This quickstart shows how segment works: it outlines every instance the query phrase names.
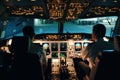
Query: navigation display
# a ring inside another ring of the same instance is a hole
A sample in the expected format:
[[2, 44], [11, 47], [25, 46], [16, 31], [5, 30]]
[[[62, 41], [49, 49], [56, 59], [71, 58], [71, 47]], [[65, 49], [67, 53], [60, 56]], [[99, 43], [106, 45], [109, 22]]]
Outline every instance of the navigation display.
[[84, 42], [86, 43], [83, 43], [83, 48], [86, 48], [87, 47], [89, 43], [88, 42]]
[[58, 43], [51, 43], [51, 50], [54, 51], [58, 51]]
[[60, 43], [60, 51], [66, 51], [67, 49], [67, 43]]

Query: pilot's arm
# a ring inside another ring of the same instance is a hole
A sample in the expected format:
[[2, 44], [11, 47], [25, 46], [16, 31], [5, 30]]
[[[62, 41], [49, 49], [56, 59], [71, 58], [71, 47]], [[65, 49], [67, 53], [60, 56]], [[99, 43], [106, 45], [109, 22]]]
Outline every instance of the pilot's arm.
[[86, 60], [88, 52], [87, 48], [86, 48], [81, 52], [81, 56], [82, 60]]
[[120, 52], [120, 47], [117, 37], [118, 36], [114, 36], [114, 46], [115, 50], [116, 50]]

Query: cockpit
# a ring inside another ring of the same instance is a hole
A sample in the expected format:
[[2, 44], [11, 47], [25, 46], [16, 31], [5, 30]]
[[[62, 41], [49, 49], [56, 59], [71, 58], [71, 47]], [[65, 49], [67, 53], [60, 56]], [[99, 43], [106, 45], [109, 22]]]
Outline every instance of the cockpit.
[[[114, 41], [113, 36], [116, 35], [120, 35], [120, 23], [119, 25], [120, 17], [120, 1], [118, 0], [1, 0], [0, 3], [0, 51], [5, 52], [10, 55], [8, 61], [9, 64], [5, 70], [7, 74], [7, 75], [10, 79], [9, 71], [6, 71], [6, 69], [11, 70], [12, 65], [12, 61], [14, 57], [14, 54], [11, 55], [11, 53], [10, 49], [13, 39], [14, 36], [23, 37], [23, 33], [22, 30], [26, 25], [34, 27], [35, 35], [33, 42], [36, 45], [38, 45], [42, 47], [45, 53], [45, 58], [48, 66], [46, 75], [41, 74], [43, 75], [42, 76], [46, 77], [46, 80], [81, 80], [79, 77], [78, 64], [75, 62], [77, 61], [81, 58], [81, 54], [84, 49], [90, 44], [93, 43], [92, 36], [92, 30], [93, 26], [97, 24], [101, 24], [105, 25], [106, 29], [106, 33], [104, 38], [104, 41], [113, 43], [112, 42]], [[0, 74], [4, 67], [2, 53], [0, 53]], [[111, 80], [115, 80], [115, 77], [114, 79]], [[4, 76], [3, 79], [5, 79]]]

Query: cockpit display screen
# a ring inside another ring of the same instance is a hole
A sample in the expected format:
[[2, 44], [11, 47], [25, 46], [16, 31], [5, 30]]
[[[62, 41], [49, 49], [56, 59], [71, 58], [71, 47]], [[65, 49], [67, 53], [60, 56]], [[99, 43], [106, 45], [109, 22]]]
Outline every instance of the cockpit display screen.
[[67, 57], [67, 56], [66, 52], [61, 52], [60, 55], [60, 57], [65, 57], [63, 58]]
[[58, 43], [51, 43], [51, 50], [54, 51], [58, 51]]
[[52, 58], [58, 58], [58, 53], [56, 52], [52, 52]]
[[43, 43], [43, 49], [45, 50], [49, 49], [49, 43]]
[[67, 49], [67, 43], [60, 43], [60, 51], [66, 51]]
[[49, 55], [50, 54], [49, 43], [43, 43], [43, 49], [46, 51], [46, 55]]
[[76, 42], [78, 43], [75, 43], [75, 51], [80, 51], [82, 48], [82, 44], [80, 42]]
[[84, 42], [86, 43], [83, 43], [83, 47], [86, 48], [87, 47], [89, 43], [88, 42]]

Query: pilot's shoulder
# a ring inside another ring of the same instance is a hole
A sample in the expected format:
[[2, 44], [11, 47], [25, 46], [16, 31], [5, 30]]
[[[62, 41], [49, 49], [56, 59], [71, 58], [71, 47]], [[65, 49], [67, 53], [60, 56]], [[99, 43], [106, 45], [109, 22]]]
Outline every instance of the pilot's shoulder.
[[40, 45], [35, 45], [37, 48], [42, 49], [44, 48]]
[[89, 42], [88, 46], [94, 45], [96, 43], [94, 42], [90, 43]]

